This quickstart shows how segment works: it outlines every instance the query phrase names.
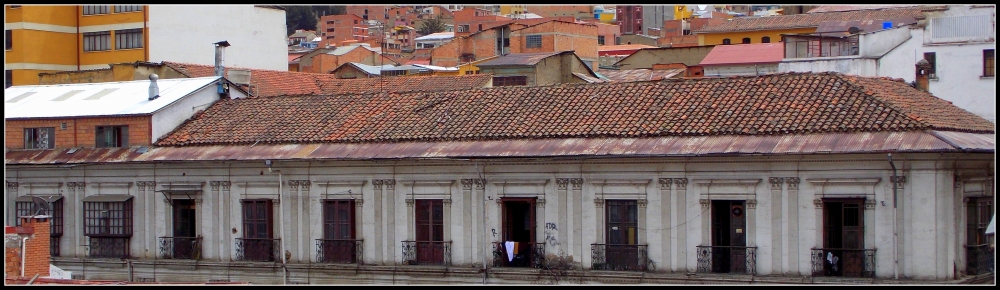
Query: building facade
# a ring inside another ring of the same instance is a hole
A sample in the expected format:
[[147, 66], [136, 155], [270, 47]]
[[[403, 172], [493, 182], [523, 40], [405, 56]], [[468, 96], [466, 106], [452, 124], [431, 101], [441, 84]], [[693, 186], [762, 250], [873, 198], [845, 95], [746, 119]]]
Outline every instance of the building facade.
[[[227, 60], [230, 64], [248, 67], [280, 70], [287, 69], [287, 48], [285, 44], [284, 10], [273, 6], [248, 5], [234, 6], [108, 5], [62, 6], [22, 5], [6, 5], [6, 29], [10, 37], [5, 54], [5, 69], [10, 76], [12, 85], [38, 84], [38, 73], [106, 68], [109, 63], [144, 61], [176, 61], [212, 65], [215, 61], [213, 54], [204, 52], [203, 47], [188, 44], [203, 44], [207, 46], [219, 41], [226, 40], [232, 43]], [[176, 42], [180, 37], [186, 40], [183, 44]]]

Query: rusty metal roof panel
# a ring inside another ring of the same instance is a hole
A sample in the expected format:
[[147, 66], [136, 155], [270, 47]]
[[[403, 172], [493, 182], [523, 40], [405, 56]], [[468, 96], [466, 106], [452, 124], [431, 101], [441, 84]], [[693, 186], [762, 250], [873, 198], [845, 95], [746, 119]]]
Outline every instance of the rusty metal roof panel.
[[235, 145], [150, 148], [147, 153], [137, 153], [138, 147], [122, 148], [84, 148], [67, 155], [68, 149], [48, 150], [10, 150], [5, 155], [7, 164], [62, 164], [179, 161], [258, 160], [273, 159], [296, 160], [346, 159], [459, 158], [497, 158], [595, 156], [637, 157], [642, 156], [691, 156], [721, 154], [788, 154], [906, 152], [995, 152], [995, 134], [985, 134], [933, 131], [912, 131], [906, 132], [844, 133], [774, 136], [757, 135], [632, 138], [587, 138], [425, 142], [369, 143], [350, 144], [344, 143], [271, 145]]

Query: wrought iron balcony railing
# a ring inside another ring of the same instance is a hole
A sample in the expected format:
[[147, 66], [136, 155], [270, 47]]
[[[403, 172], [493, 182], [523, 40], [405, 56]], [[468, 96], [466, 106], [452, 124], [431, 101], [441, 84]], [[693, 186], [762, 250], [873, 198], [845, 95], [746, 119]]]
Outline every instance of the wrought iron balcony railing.
[[326, 263], [363, 264], [363, 240], [335, 239], [316, 239], [316, 259], [320, 262]]
[[831, 248], [813, 248], [811, 252], [812, 276], [838, 276], [856, 278], [874, 278], [876, 266], [875, 261], [875, 255], [876, 249], [853, 249]]
[[199, 260], [201, 257], [201, 252], [202, 238], [200, 237], [159, 237], [159, 244], [160, 258], [165, 259], [190, 259]]
[[280, 239], [248, 238], [238, 238], [235, 240], [236, 252], [236, 260], [241, 261], [251, 261], [274, 262], [281, 261], [280, 256], [281, 252], [280, 243]]
[[980, 245], [966, 245], [966, 273], [969, 275], [977, 275], [991, 272], [995, 270], [995, 260], [994, 251], [989, 244], [984, 244]]
[[597, 270], [630, 271], [647, 271], [649, 262], [647, 245], [602, 244], [592, 244], [592, 269]]
[[518, 243], [516, 251], [509, 251], [514, 255], [509, 255], [505, 242], [493, 242], [493, 267], [520, 267], [543, 268], [545, 256], [544, 243]]
[[405, 265], [439, 265], [450, 266], [451, 262], [451, 241], [402, 241], [402, 249], [403, 259], [402, 263]]
[[727, 273], [756, 275], [756, 247], [722, 246], [697, 246], [697, 272], [702, 273]]
[[88, 256], [92, 258], [117, 258], [126, 259], [130, 257], [130, 247], [129, 238], [125, 237], [89, 237]]

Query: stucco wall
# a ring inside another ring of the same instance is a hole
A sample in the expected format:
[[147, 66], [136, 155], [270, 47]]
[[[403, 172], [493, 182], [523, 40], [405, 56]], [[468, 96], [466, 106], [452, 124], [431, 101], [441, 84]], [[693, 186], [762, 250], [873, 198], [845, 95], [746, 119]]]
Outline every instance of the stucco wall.
[[760, 64], [758, 65], [728, 65], [706, 66], [704, 68], [704, 77], [723, 76], [735, 76], [737, 75], [748, 76], [773, 73], [778, 71], [778, 64]]
[[697, 66], [711, 50], [713, 46], [701, 46], [697, 47], [670, 48], [650, 49], [642, 49], [634, 53], [619, 63], [621, 65], [620, 69], [628, 69], [651, 68], [653, 64], [683, 63], [689, 66]]
[[[209, 65], [215, 65], [215, 48], [213, 43], [225, 40], [232, 45], [225, 50], [225, 65], [230, 66], [284, 71], [288, 68], [286, 38], [285, 11], [248, 5], [199, 5], [197, 9], [193, 9], [189, 6], [155, 5], [149, 7], [149, 58], [150, 62], [169, 61]], [[178, 43], [178, 39], [184, 39], [183, 44]]]
[[[198, 111], [203, 110], [221, 98], [217, 91], [216, 85], [214, 83], [165, 107], [154, 113], [152, 117], [152, 131], [151, 139], [155, 143], [156, 140], [175, 129], [181, 124], [186, 121]], [[230, 88], [229, 98], [245, 98], [247, 96], [238, 90]]]

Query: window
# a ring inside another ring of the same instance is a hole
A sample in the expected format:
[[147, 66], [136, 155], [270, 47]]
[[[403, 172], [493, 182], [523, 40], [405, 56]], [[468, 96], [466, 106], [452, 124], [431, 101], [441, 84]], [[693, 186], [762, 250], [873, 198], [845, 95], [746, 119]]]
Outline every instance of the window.
[[415, 221], [416, 247], [417, 262], [421, 264], [428, 263], [430, 264], [443, 262], [444, 258], [443, 219], [443, 200], [437, 199], [417, 199], [415, 202]]
[[[22, 196], [15, 199], [16, 217], [35, 215], [37, 213], [50, 216], [49, 220], [50, 224], [50, 254], [53, 256], [59, 256], [60, 241], [59, 237], [63, 235], [64, 218], [63, 217], [63, 205], [62, 196], [56, 195], [51, 195], [47, 196], [37, 196], [47, 201], [49, 209], [39, 212], [35, 205], [34, 200], [31, 196]], [[21, 226], [21, 221], [19, 217], [15, 221], [16, 226]]]
[[751, 39], [748, 37], [746, 37], [742, 39], [742, 43], [745, 44], [749, 44], [751, 43]]
[[465, 75], [472, 75], [474, 72], [471, 70], [467, 71], [465, 71]]
[[89, 15], [108, 14], [109, 12], [109, 6], [105, 5], [84, 5], [83, 8], [83, 15]]
[[116, 13], [131, 12], [142, 11], [142, 6], [140, 5], [115, 5], [114, 13], [115, 12]]
[[984, 49], [983, 52], [983, 76], [990, 77], [995, 77], [995, 49]]
[[615, 45], [619, 45], [621, 44], [621, 40], [620, 36], [615, 36]]
[[324, 200], [323, 205], [323, 240], [319, 241], [322, 248], [323, 262], [342, 263], [356, 263], [355, 257], [357, 253], [355, 243], [355, 200], [344, 199], [342, 200]]
[[731, 40], [728, 38], [726, 38], [722, 40], [722, 44], [724, 45], [728, 45], [731, 44]]
[[522, 86], [527, 85], [526, 81], [528, 77], [524, 76], [509, 76], [505, 77], [501, 76], [496, 76], [492, 79], [494, 87], [507, 86]]
[[528, 48], [538, 48], [542, 47], [542, 42], [541, 35], [527, 35], [525, 38], [525, 47]]
[[273, 239], [273, 201], [270, 199], [247, 199], [242, 201], [243, 238], [237, 240], [237, 260], [254, 261], [274, 261], [277, 256], [275, 252], [277, 241]]
[[24, 128], [24, 149], [54, 149], [54, 127], [46, 127], [42, 128]]
[[406, 72], [405, 70], [384, 70], [380, 72], [380, 75], [385, 76], [403, 76], [407, 73]]
[[5, 50], [11, 50], [12, 48], [12, 30], [5, 30]]
[[101, 32], [96, 32], [84, 33], [83, 39], [84, 51], [105, 51], [110, 50], [110, 31], [105, 31]]
[[823, 206], [823, 245], [828, 256], [833, 260], [823, 264], [823, 274], [827, 276], [864, 277], [864, 252], [859, 250], [864, 250], [864, 199], [851, 198], [853, 199], [823, 199]]
[[89, 256], [97, 258], [128, 258], [130, 254], [129, 239], [133, 233], [133, 201], [131, 195], [94, 195], [83, 198], [84, 222], [84, 235], [89, 237]]
[[96, 142], [95, 147], [99, 148], [114, 147], [128, 147], [128, 126], [97, 126], [95, 130], [96, 134], [95, 138]]
[[770, 43], [770, 37], [766, 36], [764, 36], [763, 38], [762, 36], [761, 43]]
[[143, 48], [143, 29], [137, 29], [115, 30], [115, 41], [116, 45], [115, 49], [122, 49]]
[[8, 88], [12, 86], [13, 81], [12, 70], [5, 70], [5, 88]]
[[458, 32], [469, 32], [470, 28], [470, 25], [465, 24], [463, 25], [459, 25], [458, 28]]
[[597, 41], [598, 39], [598, 45], [603, 45], [605, 44], [605, 40], [604, 36], [599, 35]]
[[935, 52], [925, 52], [924, 54], [924, 58], [929, 64], [930, 68], [928, 72], [928, 76], [931, 78], [936, 78], [936, 56]]
[[993, 209], [993, 200], [992, 196], [981, 196], [977, 197], [966, 197], [966, 211], [967, 237], [965, 246], [966, 254], [966, 274], [972, 275], [976, 275], [990, 272], [995, 266], [994, 252], [990, 247], [990, 242], [985, 232], [991, 218], [994, 214]]

